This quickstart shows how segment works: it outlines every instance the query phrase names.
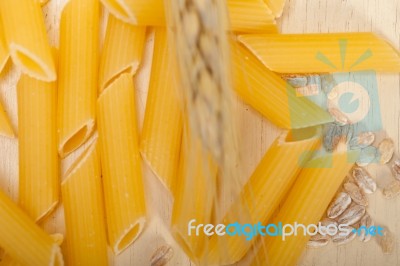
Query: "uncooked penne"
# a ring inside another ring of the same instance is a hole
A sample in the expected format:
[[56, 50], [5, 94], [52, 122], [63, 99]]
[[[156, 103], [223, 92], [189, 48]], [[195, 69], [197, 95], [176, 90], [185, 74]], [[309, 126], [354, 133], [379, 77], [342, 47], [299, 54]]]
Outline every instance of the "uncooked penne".
[[96, 101], [97, 97], [98, 71], [99, 19], [100, 5], [98, 0], [69, 0], [61, 14], [60, 35], [58, 99], [58, 125], [59, 135], [58, 148], [59, 154], [62, 158], [75, 150], [87, 140], [93, 131], [95, 123]]
[[0, 18], [0, 73], [1, 73], [7, 62], [9, 57], [9, 52], [6, 40], [5, 39], [4, 32], [2, 24], [1, 15]]
[[27, 76], [28, 75], [22, 75], [17, 85], [18, 115], [19, 161], [19, 205], [36, 221], [40, 220], [51, 212], [57, 204], [59, 199], [59, 175], [57, 145], [56, 109], [57, 97], [56, 82], [47, 83]]
[[174, 199], [174, 203], [172, 215], [172, 234], [176, 241], [189, 257], [193, 261], [197, 263], [205, 256], [206, 248], [208, 243], [206, 235], [188, 234], [188, 222], [194, 219], [196, 223], [208, 224], [212, 222], [213, 210], [216, 193], [213, 189], [216, 185], [217, 173], [217, 169], [216, 165], [212, 160], [211, 155], [207, 155], [205, 148], [203, 148], [199, 139], [194, 139], [189, 135], [187, 130], [184, 130], [181, 149], [180, 163], [177, 181], [173, 191]]
[[[258, 222], [265, 224], [271, 217], [294, 182], [298, 173], [320, 144], [321, 128], [309, 128], [302, 130], [301, 136], [296, 131], [285, 132], [275, 140], [251, 176], [241, 193], [240, 198], [241, 202], [234, 204], [224, 219], [224, 223], [232, 223], [237, 222], [255, 224]], [[246, 236], [215, 236], [211, 237], [209, 257], [206, 257], [208, 263], [216, 263], [219, 265], [225, 265], [232, 264], [240, 260], [249, 250], [256, 239], [246, 240]]]
[[165, 25], [164, 2], [163, 0], [101, 0], [104, 6], [116, 17], [126, 23], [137, 25], [147, 25], [156, 26]]
[[281, 17], [284, 7], [286, 0], [264, 0], [265, 2], [271, 10], [274, 16], [277, 17]]
[[325, 34], [249, 34], [239, 36], [239, 41], [243, 43], [263, 64], [273, 71], [281, 73], [305, 73], [348, 72], [372, 70], [380, 72], [400, 72], [400, 53], [385, 40], [372, 33], [327, 33]]
[[146, 28], [142, 26], [136, 26], [125, 23], [111, 15], [109, 15], [104, 45], [100, 62], [99, 77], [99, 84], [100, 92], [113, 82], [117, 77], [123, 73], [129, 73], [133, 75], [135, 74], [140, 64], [144, 48], [146, 31]]
[[66, 232], [66, 240], [67, 248], [66, 257], [69, 265], [108, 265], [106, 227], [104, 217], [104, 211], [102, 187], [101, 175], [100, 156], [98, 148], [97, 139], [94, 139], [82, 154], [67, 172], [61, 186], [64, 209]]
[[56, 78], [56, 73], [55, 66], [47, 36], [42, 11], [39, 3], [31, 0], [14, 0], [12, 1], [0, 1], [0, 16], [2, 19], [5, 36], [13, 62], [26, 74], [37, 79], [45, 81], [54, 81]]
[[35, 0], [42, 6], [46, 5], [49, 1], [50, 0]]
[[[0, 253], [0, 266], [22, 266], [22, 264], [16, 260], [12, 258], [9, 254], [1, 254], [1, 250]], [[61, 234], [55, 233], [57, 234], [51, 234], [50, 236], [54, 243], [58, 245], [60, 247], [64, 239], [63, 235]]]
[[14, 133], [12, 128], [8, 117], [1, 103], [0, 104], [0, 135], [3, 136], [11, 138], [15, 137]]
[[270, 9], [263, 0], [227, 0], [228, 9], [229, 13], [231, 30], [237, 32], [253, 32], [274, 33], [278, 33], [275, 20], [271, 10]]
[[233, 41], [231, 42], [233, 71], [233, 83], [236, 91], [243, 101], [250, 105], [277, 126], [288, 129], [293, 128], [303, 128], [327, 123], [333, 121], [329, 113], [325, 111], [309, 100], [305, 97], [298, 97], [295, 90], [287, 83], [276, 74], [267, 69], [254, 55], [241, 45]]
[[[230, 28], [232, 31], [247, 32], [267, 32], [276, 33], [277, 31], [273, 14], [266, 4], [261, 0], [227, 0], [228, 9], [230, 20]], [[125, 22], [136, 25], [165, 26], [164, 4], [164, 0], [101, 0], [108, 10], [115, 16]]]
[[172, 192], [178, 170], [182, 131], [182, 109], [178, 94], [177, 82], [175, 74], [177, 69], [167, 40], [167, 33], [165, 28], [155, 28], [154, 47], [152, 69], [150, 83], [147, 99], [145, 115], [141, 139], [141, 151], [142, 155], [153, 171], [167, 188]]
[[130, 74], [123, 74], [112, 83], [100, 96], [98, 100], [98, 119], [99, 139], [101, 150], [101, 160], [102, 164], [105, 205], [108, 230], [108, 237], [110, 245], [115, 254], [119, 254], [138, 238], [144, 227], [146, 213], [142, 172], [141, 165], [141, 159], [139, 149], [139, 141], [136, 117], [133, 80]]
[[0, 190], [0, 245], [8, 255], [23, 265], [64, 265], [63, 259], [60, 248], [46, 232], [45, 232], [25, 213], [9, 198]]
[[[346, 152], [329, 153], [322, 156], [318, 156], [307, 162], [303, 170], [301, 171], [283, 204], [274, 219], [270, 222], [277, 225], [280, 221], [283, 225], [297, 223], [307, 226], [311, 224], [317, 224], [323, 215], [331, 200], [337, 191], [340, 185], [352, 167], [358, 151]], [[299, 234], [288, 236], [283, 241], [281, 235], [275, 236], [263, 237], [261, 246], [251, 265], [296, 265], [297, 262], [305, 247], [310, 235], [304, 235], [304, 231], [300, 230]]]

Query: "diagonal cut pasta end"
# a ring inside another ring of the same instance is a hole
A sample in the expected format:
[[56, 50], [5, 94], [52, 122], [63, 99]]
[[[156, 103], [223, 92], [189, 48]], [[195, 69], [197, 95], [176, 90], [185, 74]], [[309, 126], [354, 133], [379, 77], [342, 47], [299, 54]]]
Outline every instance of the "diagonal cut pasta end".
[[14, 43], [10, 43], [10, 54], [13, 61], [15, 65], [21, 69], [24, 73], [33, 78], [47, 82], [55, 81], [57, 77], [56, 78], [56, 73], [55, 69], [54, 62], [51, 62], [51, 65], [46, 64], [42, 59], [38, 57], [27, 49]]

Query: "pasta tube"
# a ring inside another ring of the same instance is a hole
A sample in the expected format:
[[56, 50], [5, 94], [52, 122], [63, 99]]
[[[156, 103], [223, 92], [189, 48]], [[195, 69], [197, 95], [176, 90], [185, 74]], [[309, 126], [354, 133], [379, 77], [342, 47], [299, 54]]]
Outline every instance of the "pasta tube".
[[273, 71], [283, 73], [309, 73], [332, 72], [348, 72], [370, 70], [385, 72], [400, 72], [400, 55], [398, 51], [383, 39], [372, 33], [334, 33], [332, 34], [253, 34], [239, 36], [239, 41], [243, 43], [266, 66]]
[[42, 6], [46, 5], [49, 0], [35, 0], [40, 3], [41, 7]]
[[62, 13], [60, 28], [60, 44], [58, 110], [58, 124], [59, 136], [58, 149], [59, 153], [62, 158], [69, 154], [85, 142], [91, 134], [94, 128], [96, 107], [98, 72], [98, 54], [99, 12], [99, 4], [98, 0], [70, 0], [65, 7]]
[[[283, 199], [294, 182], [297, 175], [306, 162], [320, 143], [321, 130], [318, 128], [309, 128], [303, 130], [300, 136], [298, 132], [285, 132], [275, 140], [251, 176], [240, 195], [241, 202], [235, 203], [224, 219], [224, 223], [233, 223], [237, 221], [254, 224], [260, 222], [264, 224], [268, 221]], [[212, 236], [210, 244], [210, 252], [208, 258], [207, 264], [211, 262], [216, 263], [218, 257], [218, 265], [223, 265], [232, 264], [240, 260], [247, 252], [251, 247], [255, 238], [251, 240], [245, 240], [246, 236], [228, 236]]]
[[101, 0], [104, 6], [116, 17], [124, 22], [136, 25], [147, 25], [156, 26], [165, 25], [164, 2], [163, 0]]
[[114, 81], [117, 77], [123, 73], [135, 74], [140, 64], [144, 48], [146, 28], [141, 26], [133, 26], [123, 22], [110, 15], [108, 19], [105, 41], [100, 62], [99, 79], [100, 92]]
[[196, 223], [202, 223], [204, 224], [211, 223], [213, 207], [216, 192], [211, 189], [215, 187], [217, 175], [217, 168], [210, 155], [206, 154], [205, 148], [203, 148], [199, 139], [193, 139], [188, 135], [186, 130], [184, 130], [183, 136], [178, 179], [173, 191], [174, 199], [174, 203], [172, 215], [172, 234], [175, 239], [192, 261], [197, 262], [205, 255], [208, 240], [204, 235], [197, 236], [193, 234], [188, 235], [188, 222], [194, 219]]
[[135, 241], [144, 228], [146, 211], [145, 204], [141, 165], [141, 161], [138, 144], [139, 140], [136, 118], [133, 81], [129, 74], [122, 74], [119, 78], [106, 89], [101, 95], [98, 100], [98, 119], [99, 139], [101, 151], [105, 203], [108, 231], [108, 238], [111, 246], [115, 254], [118, 254]]
[[97, 144], [97, 139], [95, 139], [71, 167], [67, 172], [61, 187], [64, 206], [65, 223], [66, 229], [67, 259], [69, 265], [108, 265], [107, 250], [106, 226], [104, 219], [103, 199], [102, 190], [101, 178], [100, 157]]
[[275, 17], [281, 17], [284, 7], [286, 0], [264, 0], [265, 2], [272, 11]]
[[17, 66], [26, 74], [37, 79], [45, 81], [54, 81], [56, 78], [56, 71], [47, 35], [40, 4], [35, 1], [29, 0], [14, 0], [12, 1], [0, 1], [0, 17], [2, 18], [5, 35], [13, 62]]
[[37, 225], [32, 221], [30, 217], [26, 214], [0, 190], [0, 245], [5, 251], [9, 255], [23, 265], [64, 265], [63, 258], [59, 247], [48, 234], [47, 234]]
[[232, 31], [241, 32], [256, 32], [273, 33], [277, 33], [276, 23], [273, 15], [270, 9], [264, 2], [264, 0], [227, 0], [228, 9], [229, 13], [231, 29]]
[[288, 129], [293, 128], [301, 128], [313, 126], [326, 123], [333, 121], [329, 113], [323, 110], [305, 97], [298, 97], [294, 89], [277, 75], [266, 68], [253, 54], [236, 42], [231, 42], [233, 71], [234, 86], [236, 91], [243, 101], [250, 105], [276, 125], [280, 127]]
[[[283, 224], [302, 224], [306, 226], [318, 223], [322, 216], [346, 175], [352, 167], [357, 152], [353, 151], [349, 153], [343, 152], [339, 152], [314, 158], [307, 163], [297, 178], [287, 197], [276, 216], [272, 221], [273, 225], [280, 222]], [[262, 238], [262, 246], [253, 261], [253, 265], [296, 265], [298, 259], [302, 253], [310, 235], [305, 236], [301, 230], [297, 235], [287, 236], [284, 242], [280, 236]]]
[[6, 40], [5, 39], [4, 32], [2, 24], [1, 15], [0, 18], [0, 73], [1, 73], [6, 64], [9, 57], [9, 53]]
[[12, 128], [8, 117], [1, 103], [0, 104], [0, 135], [11, 138], [15, 137], [14, 133]]
[[[0, 250], [0, 266], [21, 266], [21, 263], [20, 263], [14, 259], [8, 254], [4, 254], [2, 255]], [[53, 242], [59, 246], [61, 246], [61, 245], [63, 241], [63, 235], [61, 234], [55, 233], [57, 234], [51, 234], [50, 236], [53, 241]]]
[[182, 120], [180, 103], [178, 97], [178, 90], [176, 86], [175, 73], [176, 67], [171, 55], [168, 43], [166, 30], [162, 28], [156, 28], [155, 33], [155, 39], [152, 69], [150, 84], [147, 98], [146, 109], [141, 139], [141, 151], [143, 156], [154, 172], [165, 186], [171, 191], [175, 182], [178, 169], [182, 132]]
[[[262, 0], [227, 0], [228, 9], [230, 20], [230, 28], [232, 31], [247, 32], [255, 32], [259, 31], [268, 32], [277, 32], [276, 24], [272, 12]], [[166, 22], [164, 12], [164, 0], [101, 0], [105, 6], [114, 16], [123, 21], [131, 24], [138, 25], [165, 26]]]
[[26, 75], [22, 75], [17, 86], [18, 112], [19, 144], [19, 202], [21, 207], [36, 221], [40, 220], [52, 211], [58, 203], [59, 197], [59, 175], [57, 145], [56, 116], [57, 91], [55, 82], [48, 83], [31, 78]]

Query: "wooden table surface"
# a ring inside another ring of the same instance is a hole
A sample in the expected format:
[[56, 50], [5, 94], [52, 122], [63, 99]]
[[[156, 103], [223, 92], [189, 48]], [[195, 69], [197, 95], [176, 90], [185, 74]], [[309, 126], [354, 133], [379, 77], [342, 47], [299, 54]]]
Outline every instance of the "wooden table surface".
[[[400, 0], [288, 0], [282, 17], [277, 21], [282, 33], [354, 32], [372, 31], [386, 38], [398, 49], [400, 48]], [[384, 256], [375, 240], [363, 244], [357, 240], [343, 246], [337, 246], [330, 244], [326, 247], [305, 252], [299, 264], [324, 266], [333, 265], [359, 266], [372, 265], [400, 265], [400, 197], [389, 201], [382, 197], [381, 190], [369, 196], [370, 203], [368, 211], [376, 222], [387, 226], [397, 236], [395, 253]], [[149, 207], [149, 223], [145, 232], [136, 243], [116, 259], [110, 254], [110, 264], [115, 265], [149, 265], [150, 258], [155, 250], [166, 243], [173, 246], [175, 254], [169, 265], [190, 265], [190, 262], [173, 242], [163, 221], [169, 221], [171, 208], [171, 197], [144, 163], [145, 182]], [[237, 117], [241, 126], [241, 136], [240, 151], [245, 165], [244, 178], [249, 176], [269, 146], [280, 131], [248, 106], [238, 101], [237, 106], [238, 113]], [[400, 89], [400, 75], [384, 75], [378, 74], [378, 82], [381, 110], [384, 128], [387, 135], [395, 140], [397, 151], [399, 147]], [[0, 137], [0, 188], [13, 198], [17, 199], [18, 185], [18, 140]], [[5, 72], [0, 75], [0, 99], [10, 117], [14, 129], [17, 133], [16, 83], [20, 73], [9, 63]], [[53, 0], [43, 8], [51, 45], [58, 46], [58, 31], [60, 14], [65, 0]], [[145, 61], [136, 79], [137, 91], [137, 104], [139, 111], [139, 120], [142, 124], [150, 66], [151, 53], [147, 52]], [[43, 226], [49, 232], [64, 232], [63, 208], [61, 204], [54, 214], [48, 218]], [[379, 187], [387, 181], [390, 173], [387, 167], [372, 167], [371, 171], [377, 179]], [[78, 151], [62, 163], [63, 169], [72, 161], [80, 151]], [[148, 36], [149, 51], [152, 44], [151, 32]]]

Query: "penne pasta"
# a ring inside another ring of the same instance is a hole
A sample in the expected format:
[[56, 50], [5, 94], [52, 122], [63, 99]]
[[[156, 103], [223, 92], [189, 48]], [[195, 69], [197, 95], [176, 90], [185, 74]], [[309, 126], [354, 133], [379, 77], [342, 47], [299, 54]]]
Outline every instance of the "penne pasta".
[[[227, 0], [228, 9], [230, 20], [230, 30], [241, 32], [267, 32], [276, 33], [277, 31], [273, 14], [266, 4], [261, 0]], [[124, 22], [136, 25], [157, 26], [165, 26], [166, 22], [164, 12], [164, 0], [102, 0], [102, 2], [107, 9], [116, 17]]]
[[70, 153], [75, 150], [87, 140], [93, 131], [95, 122], [96, 103], [98, 78], [98, 62], [99, 6], [98, 0], [70, 0], [65, 7], [62, 13], [60, 28], [60, 49], [58, 93], [58, 122], [59, 138], [58, 147], [59, 155], [63, 158]]
[[105, 204], [108, 232], [108, 239], [111, 247], [115, 254], [119, 254], [138, 238], [144, 227], [146, 213], [142, 175], [141, 160], [139, 150], [139, 141], [136, 117], [133, 80], [129, 74], [123, 74], [106, 89], [100, 96], [98, 100], [98, 124], [102, 163]]
[[301, 128], [313, 126], [326, 123], [333, 121], [329, 113], [323, 110], [305, 97], [298, 97], [294, 89], [277, 75], [266, 68], [253, 54], [236, 42], [231, 42], [233, 71], [233, 82], [235, 90], [244, 102], [250, 105], [277, 126], [288, 129], [293, 128]]
[[[297, 175], [305, 163], [320, 144], [321, 130], [318, 128], [303, 129], [301, 137], [298, 132], [285, 132], [275, 140], [251, 176], [241, 193], [240, 198], [241, 202], [234, 203], [224, 219], [224, 223], [233, 223], [237, 221], [244, 223], [256, 224], [258, 222], [265, 224], [271, 217], [294, 182]], [[254, 243], [255, 237], [251, 240], [246, 240], [246, 236], [215, 236], [211, 237], [210, 246], [210, 250], [206, 264], [215, 263], [219, 265], [225, 265], [232, 264], [238, 261], [247, 253]]]
[[1, 73], [7, 62], [9, 57], [9, 53], [6, 40], [4, 34], [4, 32], [2, 24], [1, 15], [0, 18], [0, 73]]
[[57, 97], [56, 82], [48, 83], [31, 78], [26, 75], [22, 75], [17, 85], [18, 114], [19, 144], [19, 205], [36, 221], [40, 220], [51, 212], [56, 206], [59, 200], [59, 175], [57, 145], [56, 112]]
[[0, 17], [2, 18], [4, 31], [11, 57], [15, 65], [19, 67], [24, 73], [34, 78], [45, 81], [54, 81], [56, 77], [55, 65], [53, 60], [42, 13], [39, 2], [30, 0], [15, 0], [11, 1], [0, 1]]
[[30, 217], [26, 214], [0, 190], [0, 245], [6, 253], [5, 257], [9, 256], [23, 265], [64, 265], [60, 247], [53, 241], [51, 237], [47, 234], [37, 225], [32, 221]]
[[106, 227], [104, 219], [103, 196], [102, 192], [100, 160], [100, 155], [98, 150], [97, 139], [95, 139], [71, 167], [67, 172], [61, 186], [64, 209], [66, 232], [66, 239], [67, 249], [66, 256], [69, 265], [108, 265]]
[[36, 0], [39, 4], [40, 2], [41, 7], [42, 6], [46, 5], [49, 1], [50, 0]]
[[264, 0], [265, 2], [271, 10], [274, 16], [277, 17], [281, 17], [284, 7], [286, 0]]
[[110, 12], [112, 14], [119, 19], [127, 23], [137, 25], [145, 25], [156, 26], [165, 25], [164, 2], [163, 0], [100, 0], [103, 4]]
[[263, 64], [273, 71], [283, 73], [310, 73], [333, 72], [349, 72], [371, 70], [382, 72], [400, 72], [400, 53], [385, 40], [372, 33], [328, 33], [326, 34], [253, 34], [239, 36], [239, 41], [243, 43]]
[[12, 128], [8, 117], [1, 103], [0, 104], [0, 135], [3, 136], [11, 138], [15, 137], [15, 135]]
[[278, 33], [275, 20], [270, 8], [265, 4], [264, 0], [227, 0], [230, 22], [231, 30], [237, 32], [253, 32], [274, 33]]
[[110, 15], [108, 19], [105, 41], [100, 62], [99, 79], [100, 92], [108, 86], [123, 73], [129, 73], [133, 75], [135, 74], [140, 64], [144, 48], [145, 40], [146, 28], [141, 26], [134, 26], [123, 22], [119, 20], [112, 15]]
[[175, 182], [179, 164], [179, 157], [181, 144], [182, 128], [182, 113], [181, 104], [179, 99], [176, 79], [175, 74], [176, 67], [171, 55], [171, 51], [168, 45], [167, 34], [166, 30], [162, 28], [156, 28], [155, 33], [153, 60], [151, 77], [147, 99], [145, 115], [141, 138], [141, 152], [143, 157], [150, 166], [153, 171], [167, 188], [172, 191]]
[[[330, 153], [314, 158], [307, 163], [297, 178], [286, 199], [279, 210], [277, 214], [271, 222], [277, 225], [280, 221], [283, 224], [302, 224], [306, 226], [318, 223], [336, 192], [347, 174], [353, 166], [357, 151], [353, 151], [348, 153], [344, 152]], [[296, 235], [287, 236], [284, 241], [280, 236], [262, 238], [262, 245], [254, 259], [252, 265], [296, 265], [297, 262], [305, 247], [310, 235], [305, 235], [301, 231]]]
[[208, 241], [204, 235], [188, 234], [188, 222], [194, 219], [196, 223], [202, 223], [204, 224], [211, 223], [213, 214], [212, 215], [215, 196], [215, 191], [212, 191], [215, 187], [217, 175], [217, 169], [216, 164], [212, 161], [211, 156], [206, 154], [205, 148], [203, 148], [199, 139], [192, 139], [184, 129], [181, 151], [180, 162], [177, 181], [173, 191], [174, 201], [171, 225], [172, 235], [180, 246], [194, 263], [199, 262], [206, 254], [205, 254]]
[[[3, 257], [0, 250], [0, 266], [21, 266], [21, 263], [14, 259], [8, 254], [3, 254]], [[52, 240], [56, 245], [61, 246], [64, 238], [62, 234], [55, 233], [57, 234], [51, 234], [50, 236]]]

